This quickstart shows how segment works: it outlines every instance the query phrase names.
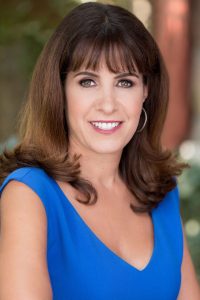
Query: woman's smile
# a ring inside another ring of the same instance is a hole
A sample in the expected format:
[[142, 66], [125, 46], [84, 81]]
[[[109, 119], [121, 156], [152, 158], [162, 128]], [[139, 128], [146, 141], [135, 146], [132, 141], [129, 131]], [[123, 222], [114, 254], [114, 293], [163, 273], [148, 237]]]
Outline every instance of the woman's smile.
[[99, 133], [104, 134], [110, 134], [116, 132], [120, 127], [121, 129], [122, 122], [120, 121], [116, 121], [112, 120], [114, 121], [94, 121], [90, 122], [90, 123], [94, 129], [95, 130]]

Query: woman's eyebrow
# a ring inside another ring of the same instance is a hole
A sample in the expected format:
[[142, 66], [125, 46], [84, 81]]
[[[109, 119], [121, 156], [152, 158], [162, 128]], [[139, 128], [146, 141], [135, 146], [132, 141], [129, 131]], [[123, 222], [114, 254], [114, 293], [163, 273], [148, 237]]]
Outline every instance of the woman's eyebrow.
[[[77, 73], [74, 75], [74, 78], [80, 75], [85, 75], [92, 76], [97, 78], [100, 76], [95, 73], [86, 71], [82, 71]], [[120, 73], [114, 77], [117, 79], [125, 76], [134, 76], [138, 78], [139, 78], [139, 74], [135, 73], [136, 72], [130, 73], [131, 72], [128, 72], [124, 73]]]
[[74, 77], [76, 77], [80, 75], [87, 75], [95, 77], [100, 77], [98, 75], [92, 72], [84, 71], [80, 72], [79, 72], [74, 75]]
[[135, 72], [130, 73], [132, 72], [127, 72], [125, 73], [120, 73], [114, 77], [116, 78], [120, 78], [126, 76], [134, 76], [138, 78], [139, 78], [139, 74]]

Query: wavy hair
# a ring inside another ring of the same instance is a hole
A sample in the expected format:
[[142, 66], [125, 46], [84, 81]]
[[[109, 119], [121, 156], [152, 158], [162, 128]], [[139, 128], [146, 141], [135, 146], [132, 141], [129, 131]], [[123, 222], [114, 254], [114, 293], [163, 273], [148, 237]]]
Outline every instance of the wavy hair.
[[[69, 140], [65, 102], [64, 84], [68, 72], [80, 69], [83, 65], [94, 70], [98, 70], [100, 54], [104, 55], [108, 69], [113, 72], [117, 72], [122, 69], [131, 72], [136, 68], [143, 76], [144, 82], [148, 87], [148, 97], [143, 104], [148, 116], [148, 121], [142, 132], [136, 132], [123, 150], [119, 166], [120, 175], [127, 187], [138, 200], [137, 207], [130, 203], [131, 209], [135, 212], [150, 212], [163, 198], [166, 194], [176, 186], [175, 176], [180, 174], [185, 164], [178, 162], [176, 157], [168, 150], [161, 149], [161, 135], [166, 115], [168, 102], [168, 76], [159, 50], [153, 38], [136, 16], [130, 12], [118, 6], [95, 3], [85, 3], [74, 8], [61, 22], [45, 46], [39, 58], [34, 71], [27, 101], [20, 114], [19, 133], [20, 141], [12, 151], [5, 149], [0, 158], [0, 181], [2, 182], [9, 173], [17, 168], [27, 166], [34, 166], [43, 168], [54, 179], [69, 183], [82, 194], [83, 198], [76, 198], [80, 202], [86, 204], [94, 204], [98, 198], [97, 192], [90, 182], [81, 177], [79, 158], [81, 154], [77, 154], [71, 158], [68, 152]], [[144, 121], [141, 114], [138, 129]]]

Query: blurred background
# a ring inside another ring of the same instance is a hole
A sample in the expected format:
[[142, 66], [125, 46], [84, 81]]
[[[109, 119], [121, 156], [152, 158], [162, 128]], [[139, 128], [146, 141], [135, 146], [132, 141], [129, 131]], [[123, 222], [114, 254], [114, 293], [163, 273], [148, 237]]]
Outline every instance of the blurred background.
[[[200, 281], [200, 86], [199, 82], [200, 72], [200, 0], [114, 0], [112, 1], [95, 1], [104, 3], [117, 4], [135, 13], [153, 35], [157, 42], [164, 57], [170, 77], [170, 99], [168, 113], [163, 133], [162, 140], [163, 145], [179, 154], [181, 159], [188, 162], [190, 166], [179, 179], [179, 186], [181, 201], [181, 211], [192, 258]], [[0, 153], [5, 145], [11, 149], [17, 141], [17, 123], [20, 106], [25, 101], [33, 69], [37, 58], [43, 46], [64, 15], [78, 4], [90, 1], [52, 0], [12, 0], [6, 1], [0, 0], [0, 120]]]

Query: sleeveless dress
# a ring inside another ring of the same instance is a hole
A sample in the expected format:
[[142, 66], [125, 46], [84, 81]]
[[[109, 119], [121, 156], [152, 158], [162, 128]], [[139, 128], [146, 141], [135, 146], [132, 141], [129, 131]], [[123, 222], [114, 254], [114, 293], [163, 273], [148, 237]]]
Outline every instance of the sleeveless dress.
[[154, 246], [152, 255], [147, 265], [144, 269], [140, 270], [128, 263], [106, 246], [95, 234], [83, 220], [75, 208], [67, 198], [55, 180], [49, 176], [43, 169], [35, 167], [24, 167], [16, 170], [9, 174], [0, 187], [0, 194], [8, 182], [12, 180], [16, 180], [25, 184], [33, 190], [40, 198], [45, 209], [47, 218], [47, 258], [48, 268], [53, 294], [53, 300], [177, 300], [181, 282], [181, 268], [183, 253], [183, 237], [180, 213], [178, 187], [175, 188], [167, 194], [157, 207], [152, 210], [151, 215], [154, 232]]

